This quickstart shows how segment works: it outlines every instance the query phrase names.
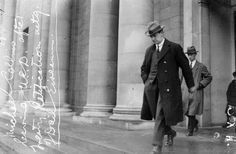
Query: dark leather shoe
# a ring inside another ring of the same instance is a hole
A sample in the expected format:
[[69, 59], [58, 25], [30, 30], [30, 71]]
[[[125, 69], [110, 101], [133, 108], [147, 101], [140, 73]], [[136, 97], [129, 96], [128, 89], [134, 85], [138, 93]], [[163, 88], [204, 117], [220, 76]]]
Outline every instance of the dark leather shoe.
[[195, 127], [194, 126], [194, 131], [197, 132], [199, 128], [198, 125], [198, 120], [196, 120]]
[[185, 135], [188, 136], [193, 136], [193, 132], [191, 131], [190, 131]]
[[153, 146], [153, 148], [151, 152], [149, 153], [152, 154], [161, 154], [162, 152], [162, 146]]
[[229, 128], [227, 127], [231, 125], [229, 123], [225, 123], [222, 127], [223, 128]]
[[199, 128], [197, 124], [194, 129], [195, 132], [197, 132]]
[[173, 144], [173, 140], [175, 136], [176, 138], [176, 133], [173, 129], [172, 133], [167, 135], [167, 141], [165, 145], [168, 146], [172, 146]]

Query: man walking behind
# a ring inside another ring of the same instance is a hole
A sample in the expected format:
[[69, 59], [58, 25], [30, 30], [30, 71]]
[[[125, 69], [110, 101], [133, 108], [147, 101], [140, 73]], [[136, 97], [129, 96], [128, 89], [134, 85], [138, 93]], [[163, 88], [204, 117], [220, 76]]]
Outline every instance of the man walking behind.
[[187, 136], [193, 136], [193, 132], [198, 130], [198, 120], [196, 119], [196, 115], [200, 115], [203, 113], [204, 93], [203, 89], [212, 81], [212, 77], [208, 70], [206, 66], [198, 61], [196, 59], [197, 52], [194, 46], [192, 46], [187, 48], [187, 53], [189, 60], [190, 67], [192, 70], [196, 91], [192, 94], [187, 91], [185, 82], [182, 82], [183, 94], [183, 99], [184, 113], [188, 118], [188, 131]]

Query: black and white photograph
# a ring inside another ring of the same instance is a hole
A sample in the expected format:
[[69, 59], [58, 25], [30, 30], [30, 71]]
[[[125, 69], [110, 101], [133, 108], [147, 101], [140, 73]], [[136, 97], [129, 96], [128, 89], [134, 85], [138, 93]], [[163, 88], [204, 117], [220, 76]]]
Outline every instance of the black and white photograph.
[[168, 154], [236, 154], [236, 0], [0, 0], [0, 154]]

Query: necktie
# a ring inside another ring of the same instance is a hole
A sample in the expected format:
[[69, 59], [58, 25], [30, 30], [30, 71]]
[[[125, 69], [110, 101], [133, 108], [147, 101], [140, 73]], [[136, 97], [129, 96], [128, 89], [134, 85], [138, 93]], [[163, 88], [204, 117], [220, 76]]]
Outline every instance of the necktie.
[[160, 52], [159, 49], [159, 45], [157, 45], [157, 50], [155, 50], [159, 53]]
[[192, 70], [192, 61], [190, 61], [190, 67]]

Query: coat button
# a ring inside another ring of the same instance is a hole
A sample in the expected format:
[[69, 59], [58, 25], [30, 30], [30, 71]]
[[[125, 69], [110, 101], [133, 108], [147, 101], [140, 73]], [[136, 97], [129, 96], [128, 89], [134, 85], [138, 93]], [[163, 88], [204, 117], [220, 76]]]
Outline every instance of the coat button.
[[170, 92], [170, 89], [166, 89], [167, 92]]
[[164, 70], [165, 73], [167, 73], [167, 70]]
[[168, 62], [166, 61], [162, 62], [166, 64]]

